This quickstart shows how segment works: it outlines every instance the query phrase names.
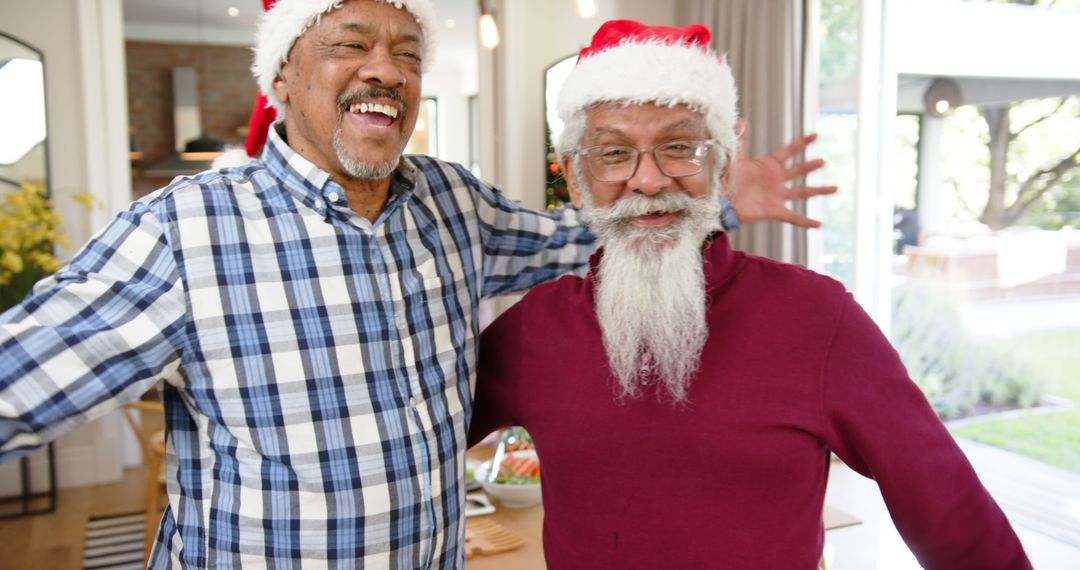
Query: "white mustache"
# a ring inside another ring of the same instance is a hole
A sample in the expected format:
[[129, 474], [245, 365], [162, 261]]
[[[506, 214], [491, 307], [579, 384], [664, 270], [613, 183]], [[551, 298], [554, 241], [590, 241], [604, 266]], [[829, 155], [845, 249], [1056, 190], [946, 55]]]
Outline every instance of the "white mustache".
[[664, 192], [652, 197], [637, 195], [620, 199], [605, 207], [589, 209], [588, 218], [599, 223], [609, 223], [622, 222], [632, 218], [652, 213], [661, 213], [690, 211], [699, 205], [697, 200], [682, 192]]

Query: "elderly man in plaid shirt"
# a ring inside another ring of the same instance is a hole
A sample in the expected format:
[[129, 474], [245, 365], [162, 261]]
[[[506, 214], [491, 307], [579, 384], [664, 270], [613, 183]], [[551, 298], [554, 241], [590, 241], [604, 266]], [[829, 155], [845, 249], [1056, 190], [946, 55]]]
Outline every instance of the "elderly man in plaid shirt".
[[[584, 265], [595, 241], [572, 213], [551, 216], [524, 209], [459, 166], [423, 156], [400, 157], [417, 119], [423, 63], [431, 60], [432, 11], [429, 0], [279, 0], [260, 21], [253, 72], [278, 117], [257, 162], [179, 180], [133, 204], [93, 238], [65, 268], [37, 285], [32, 296], [0, 317], [0, 460], [17, 457], [79, 424], [104, 415], [162, 381], [166, 413], [169, 499], [150, 559], [150, 567], [286, 567], [462, 568], [464, 452], [476, 357], [477, 305], [482, 298], [527, 288]], [[783, 183], [820, 165], [819, 161], [785, 165], [810, 139], [805, 137], [766, 159], [745, 163], [759, 174], [745, 204], [744, 219], [778, 218], [801, 225], [812, 224], [784, 208], [783, 201], [829, 190], [783, 187]]]

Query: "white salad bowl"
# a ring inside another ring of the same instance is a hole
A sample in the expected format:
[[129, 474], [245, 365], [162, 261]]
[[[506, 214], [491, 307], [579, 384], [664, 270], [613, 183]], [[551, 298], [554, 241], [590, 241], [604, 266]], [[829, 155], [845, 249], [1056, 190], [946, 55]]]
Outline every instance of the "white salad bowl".
[[[501, 484], [487, 481], [492, 468], [492, 459], [482, 463], [475, 471], [475, 479], [480, 482], [482, 488], [488, 495], [496, 499], [504, 506], [510, 508], [526, 508], [539, 504], [541, 500], [541, 483], [515, 484]], [[534, 449], [511, 452], [516, 455], [537, 457]]]

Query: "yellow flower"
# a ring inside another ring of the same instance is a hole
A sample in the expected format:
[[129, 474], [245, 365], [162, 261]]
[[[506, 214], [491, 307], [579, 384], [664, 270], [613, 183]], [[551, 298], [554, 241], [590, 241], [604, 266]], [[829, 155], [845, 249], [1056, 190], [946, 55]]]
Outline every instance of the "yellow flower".
[[71, 196], [74, 200], [88, 208], [91, 208], [95, 206], [97, 202], [95, 198], [88, 192], [80, 192], [74, 194]]
[[[5, 193], [0, 198], [0, 311], [22, 298], [34, 281], [56, 271], [61, 265], [54, 255], [56, 245], [67, 245], [67, 236], [60, 230], [61, 218], [54, 210], [41, 185], [23, 183], [19, 190]], [[84, 192], [75, 196], [76, 201], [89, 206], [93, 204], [93, 198]]]
[[24, 267], [23, 259], [16, 253], [12, 251], [4, 251], [0, 257], [0, 267], [13, 274], [17, 274], [23, 271]]

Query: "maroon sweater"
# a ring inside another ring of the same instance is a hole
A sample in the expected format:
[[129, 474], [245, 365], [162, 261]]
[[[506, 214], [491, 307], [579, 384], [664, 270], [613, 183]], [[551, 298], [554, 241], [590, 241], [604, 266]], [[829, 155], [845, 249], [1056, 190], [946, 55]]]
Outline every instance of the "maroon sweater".
[[899, 532], [926, 569], [1025, 569], [1031, 567], [1012, 529], [879, 330], [839, 283], [802, 268], [733, 251], [722, 234], [705, 248], [710, 330], [699, 373], [689, 389], [690, 406], [678, 408], [652, 394], [616, 402], [594, 308], [594, 282], [598, 252], [588, 278], [568, 276], [534, 289], [483, 333], [470, 439], [474, 443], [497, 427], [522, 424], [534, 438], [542, 467], [545, 557], [550, 568], [626, 569], [641, 568], [815, 569], [823, 547], [822, 510], [831, 450], [856, 471], [877, 481]]

